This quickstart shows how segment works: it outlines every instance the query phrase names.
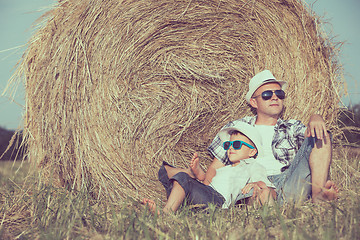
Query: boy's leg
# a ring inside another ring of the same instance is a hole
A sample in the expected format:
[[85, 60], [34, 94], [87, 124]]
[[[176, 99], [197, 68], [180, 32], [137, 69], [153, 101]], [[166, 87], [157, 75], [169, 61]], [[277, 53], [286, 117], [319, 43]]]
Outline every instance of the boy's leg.
[[[163, 209], [163, 212], [167, 213], [172, 212], [176, 212], [180, 205], [181, 205], [185, 198], [185, 191], [177, 181], [173, 181], [173, 186], [171, 192]], [[154, 214], [157, 209], [156, 202], [150, 199], [144, 198], [142, 202], [143, 204], [148, 206], [150, 211]], [[157, 214], [160, 214], [160, 211], [158, 210]]]
[[185, 191], [177, 181], [175, 181], [174, 180], [173, 185], [171, 192], [163, 210], [166, 213], [172, 212], [176, 212], [176, 211], [185, 199]]
[[158, 172], [158, 178], [164, 187], [166, 191], [167, 197], [168, 198], [171, 192], [173, 184], [171, 180], [169, 179], [171, 178], [175, 175], [180, 172], [184, 172], [188, 174], [190, 173], [191, 175], [189, 176], [193, 176], [190, 169], [185, 170], [187, 169], [176, 168], [164, 161]]
[[[148, 205], [149, 210], [154, 214], [157, 209], [157, 207], [155, 201], [154, 201], [150, 199], [145, 198], [142, 200], [142, 204], [146, 205], [147, 207]], [[158, 215], [160, 215], [160, 211], [159, 210], [157, 211]]]
[[[186, 197], [190, 204], [197, 204], [207, 206], [210, 202], [218, 206], [222, 206], [225, 200], [221, 195], [209, 186], [207, 186], [190, 177], [190, 176], [183, 172], [180, 172], [174, 176], [170, 181], [172, 181], [172, 188], [166, 203], [163, 209], [164, 213], [176, 212]], [[147, 199], [143, 199], [143, 204], [148, 205], [149, 209], [154, 213], [156, 210], [156, 205], [154, 201]]]
[[225, 201], [224, 197], [210, 186], [204, 184], [192, 178], [187, 174], [183, 172], [180, 172], [174, 176], [170, 180], [178, 183], [184, 191], [187, 202], [191, 204], [207, 206], [210, 202], [211, 203], [218, 206], [222, 206]]
[[190, 177], [195, 178], [195, 177], [191, 170], [189, 169], [177, 168], [165, 162], [163, 162], [163, 166], [164, 166], [168, 176], [168, 178], [171, 178], [178, 173], [181, 172], [187, 173]]
[[158, 178], [160, 182], [161, 182], [164, 187], [166, 191], [166, 197], [168, 198], [171, 192], [173, 183], [170, 180], [168, 176], [168, 174], [165, 168], [166, 162], [163, 162], [163, 163], [158, 172]]

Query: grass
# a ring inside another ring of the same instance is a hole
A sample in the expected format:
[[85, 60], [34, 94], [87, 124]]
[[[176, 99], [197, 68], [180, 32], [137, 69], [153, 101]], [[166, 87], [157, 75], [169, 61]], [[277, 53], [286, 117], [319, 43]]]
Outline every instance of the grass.
[[190, 206], [185, 206], [175, 214], [165, 215], [151, 215], [144, 206], [131, 198], [115, 204], [94, 201], [86, 192], [70, 192], [47, 185], [35, 184], [31, 185], [32, 180], [28, 178], [24, 187], [25, 178], [29, 164], [25, 162], [19, 170], [19, 163], [1, 162], [0, 181], [1, 185], [0, 239], [360, 239], [360, 188], [358, 184], [360, 179], [359, 155], [345, 149], [336, 149], [332, 166], [332, 177], [342, 188], [338, 201], [320, 203], [315, 205], [310, 202], [292, 204], [285, 206], [263, 207], [256, 209], [251, 206], [236, 207], [226, 210], [211, 207], [201, 210], [192, 210]]

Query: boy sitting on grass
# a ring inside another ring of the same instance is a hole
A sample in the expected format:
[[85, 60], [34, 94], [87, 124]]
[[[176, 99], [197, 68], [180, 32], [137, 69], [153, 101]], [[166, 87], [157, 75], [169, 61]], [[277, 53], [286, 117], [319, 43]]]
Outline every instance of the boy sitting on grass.
[[[235, 203], [236, 197], [240, 194], [248, 194], [254, 187], [254, 198], [258, 203], [263, 204], [267, 203], [272, 204], [276, 195], [274, 189], [274, 185], [267, 179], [266, 170], [264, 167], [256, 162], [255, 158], [261, 149], [260, 135], [254, 127], [246, 123], [240, 122], [232, 127], [223, 129], [219, 134], [232, 165], [219, 168], [211, 179], [203, 183], [195, 179], [200, 168], [198, 155], [195, 153], [190, 163], [190, 169], [175, 168], [164, 161], [158, 173], [159, 179], [165, 188], [167, 195], [167, 201], [163, 209], [164, 213], [175, 212], [185, 200], [190, 204], [203, 205], [213, 204], [220, 207], [226, 208]], [[142, 203], [148, 205], [151, 211], [155, 213], [156, 207], [155, 201], [144, 198]]]

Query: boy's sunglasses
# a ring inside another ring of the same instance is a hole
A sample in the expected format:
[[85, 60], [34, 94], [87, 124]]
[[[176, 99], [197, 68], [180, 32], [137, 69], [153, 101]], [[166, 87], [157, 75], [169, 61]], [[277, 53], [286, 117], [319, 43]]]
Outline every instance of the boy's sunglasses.
[[263, 100], [266, 100], [264, 101], [271, 99], [273, 95], [274, 92], [275, 94], [279, 99], [283, 100], [285, 97], [285, 92], [282, 90], [267, 90], [263, 92], [262, 91], [261, 95], [259, 95], [252, 98], [256, 98], [260, 96], [261, 96]]
[[225, 141], [223, 144], [223, 145], [224, 150], [227, 150], [231, 147], [229, 146], [233, 146], [233, 150], [234, 149], [236, 150], [241, 149], [241, 148], [243, 144], [251, 149], [252, 149], [256, 148], [251, 145], [243, 141], [237, 140], [233, 141]]

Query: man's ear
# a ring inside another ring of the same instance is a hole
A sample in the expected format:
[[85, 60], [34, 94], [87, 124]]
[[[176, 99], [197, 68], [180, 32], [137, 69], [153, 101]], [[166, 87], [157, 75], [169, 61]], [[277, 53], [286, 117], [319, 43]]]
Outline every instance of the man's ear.
[[249, 103], [253, 108], [257, 109], [257, 102], [255, 98], [250, 98]]

